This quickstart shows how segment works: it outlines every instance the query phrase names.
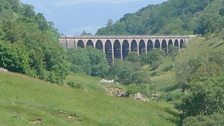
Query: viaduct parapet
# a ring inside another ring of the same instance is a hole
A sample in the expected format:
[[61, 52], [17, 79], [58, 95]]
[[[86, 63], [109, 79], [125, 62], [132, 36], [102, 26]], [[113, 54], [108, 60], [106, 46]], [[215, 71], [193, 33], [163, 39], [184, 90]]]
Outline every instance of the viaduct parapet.
[[193, 37], [196, 37], [191, 35], [190, 35], [188, 36], [86, 36], [66, 37], [67, 36], [60, 37], [59, 41], [61, 45], [65, 48], [69, 49], [70, 48], [85, 48], [89, 46], [95, 48], [99, 49], [106, 53], [108, 60], [111, 59], [124, 59], [130, 51], [131, 52], [135, 52], [139, 55], [150, 52], [150, 50], [155, 49], [153, 48], [162, 49], [168, 52], [168, 47], [171, 45], [176, 46], [179, 50], [188, 44], [189, 40]]

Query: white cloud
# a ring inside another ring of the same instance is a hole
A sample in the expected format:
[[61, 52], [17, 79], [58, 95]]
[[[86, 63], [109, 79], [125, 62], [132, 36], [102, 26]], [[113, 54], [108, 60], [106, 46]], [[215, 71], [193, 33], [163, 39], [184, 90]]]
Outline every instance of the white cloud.
[[[104, 3], [102, 4], [122, 4], [134, 2], [141, 2], [145, 0], [46, 0], [42, 2], [38, 1], [22, 0], [23, 1], [26, 3], [29, 3], [42, 6], [49, 7], [57, 7], [70, 6], [84, 4], [98, 3], [100, 4]], [[152, 2], [152, 3], [157, 0], [151, 0]]]
[[[41, 7], [47, 8], [48, 7], [67, 7], [76, 5], [87, 4], [91, 4], [95, 3], [102, 4], [124, 4], [136, 2], [142, 2], [147, 0], [47, 0], [43, 1], [29, 0], [22, 0], [23, 2], [36, 5], [36, 6]], [[151, 3], [152, 4], [159, 3], [161, 1], [165, 1], [163, 0], [148, 0], [149, 4]]]
[[144, 0], [55, 0], [54, 5], [57, 6], [69, 6], [81, 4], [98, 3], [113, 4], [121, 4], [133, 2], [139, 2]]
[[67, 35], [71, 35], [71, 36], [75, 34], [76, 35], [82, 34], [80, 33], [84, 30], [89, 33], [94, 34], [96, 33], [97, 29], [101, 28], [103, 26], [84, 26], [82, 27], [72, 28], [68, 29], [68, 33], [72, 33], [73, 34], [69, 34]]

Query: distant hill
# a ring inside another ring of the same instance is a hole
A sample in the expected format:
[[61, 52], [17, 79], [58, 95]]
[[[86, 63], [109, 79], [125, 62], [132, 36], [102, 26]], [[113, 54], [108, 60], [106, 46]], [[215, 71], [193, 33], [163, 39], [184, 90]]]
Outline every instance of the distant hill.
[[129, 14], [124, 15], [121, 19], [112, 24], [108, 22], [107, 26], [99, 29], [96, 34], [99, 35], [115, 35], [119, 34], [126, 35], [124, 34], [133, 35], [142, 35], [146, 34], [153, 35], [160, 35], [191, 34], [204, 34], [219, 31], [224, 25], [224, 18], [223, 20], [224, 12], [224, 4], [223, 0], [169, 0], [161, 4], [155, 5], [150, 5], [146, 7], [141, 9], [135, 13]]

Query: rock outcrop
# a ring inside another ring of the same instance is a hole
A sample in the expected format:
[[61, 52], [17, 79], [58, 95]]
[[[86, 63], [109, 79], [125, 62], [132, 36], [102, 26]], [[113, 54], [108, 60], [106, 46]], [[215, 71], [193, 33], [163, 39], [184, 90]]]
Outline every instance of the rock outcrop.
[[3, 68], [0, 68], [0, 72], [8, 72], [8, 70]]

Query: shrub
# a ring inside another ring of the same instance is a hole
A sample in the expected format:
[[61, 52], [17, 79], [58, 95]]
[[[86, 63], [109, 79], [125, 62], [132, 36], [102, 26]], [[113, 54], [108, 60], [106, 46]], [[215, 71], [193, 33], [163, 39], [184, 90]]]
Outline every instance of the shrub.
[[67, 82], [67, 85], [73, 88], [79, 89], [83, 89], [83, 86], [81, 84], [77, 84], [72, 81], [68, 81], [70, 82]]
[[222, 113], [215, 113], [211, 115], [207, 116], [199, 115], [195, 117], [190, 117], [186, 118], [183, 122], [183, 126], [223, 126], [224, 124], [224, 119], [223, 121], [224, 115], [224, 113], [220, 112]]
[[29, 56], [26, 52], [25, 54], [26, 51], [23, 46], [18, 45], [14, 44], [8, 44], [0, 43], [0, 67], [2, 67], [14, 72], [16, 72], [27, 73], [30, 68], [28, 60], [29, 60]]
[[128, 95], [132, 94], [141, 93], [146, 95], [150, 92], [147, 92], [147, 85], [143, 84], [145, 85], [142, 84], [142, 85], [131, 84], [127, 86], [126, 89], [127, 94], [130, 94]]
[[164, 58], [164, 51], [162, 51], [158, 49], [154, 49], [147, 54], [143, 54], [141, 57], [141, 62], [144, 64], [151, 64], [149, 65], [153, 68], [151, 69], [154, 70], [162, 63], [163, 56]]
[[129, 52], [126, 58], [124, 59], [127, 61], [134, 63], [140, 62], [140, 58], [136, 52]]
[[115, 79], [119, 82], [123, 84], [127, 84], [126, 85], [133, 83], [138, 84], [140, 84], [148, 82], [147, 79], [147, 75], [144, 73], [147, 73], [143, 70], [141, 70], [140, 64], [136, 63], [132, 63], [127, 61], [115, 61], [112, 65], [109, 71], [109, 75], [108, 76]]

